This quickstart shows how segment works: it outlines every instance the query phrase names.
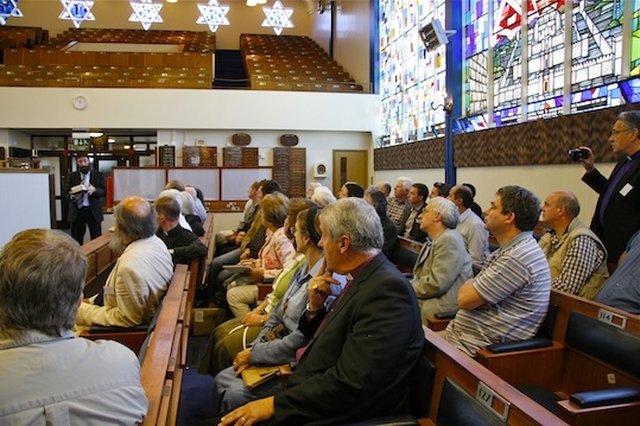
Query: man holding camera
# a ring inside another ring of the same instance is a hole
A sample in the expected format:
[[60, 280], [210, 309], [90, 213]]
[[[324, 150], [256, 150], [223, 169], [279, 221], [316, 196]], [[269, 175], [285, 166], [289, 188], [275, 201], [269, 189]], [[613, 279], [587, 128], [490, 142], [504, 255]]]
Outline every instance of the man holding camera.
[[616, 264], [624, 251], [631, 236], [640, 229], [640, 216], [638, 212], [640, 208], [640, 111], [627, 111], [620, 114], [612, 129], [609, 141], [614, 152], [625, 155], [617, 164], [608, 180], [595, 168], [593, 151], [587, 147], [580, 147], [585, 151], [585, 156], [580, 160], [587, 173], [581, 179], [600, 194], [590, 228], [602, 239], [607, 249], [609, 262]]

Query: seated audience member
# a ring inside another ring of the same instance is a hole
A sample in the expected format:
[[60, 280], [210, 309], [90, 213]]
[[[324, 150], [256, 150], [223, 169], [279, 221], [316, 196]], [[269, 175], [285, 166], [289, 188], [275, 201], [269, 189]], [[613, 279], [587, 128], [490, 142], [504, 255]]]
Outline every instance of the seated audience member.
[[77, 325], [82, 326], [94, 325], [128, 327], [149, 323], [173, 276], [173, 262], [165, 244], [155, 234], [157, 224], [154, 210], [148, 202], [140, 197], [135, 196], [125, 198], [114, 208], [115, 232], [109, 247], [119, 256], [103, 287], [103, 307], [93, 304], [95, 299], [81, 304], [78, 310]]
[[364, 194], [364, 189], [358, 184], [354, 182], [346, 182], [341, 188], [337, 198], [340, 199], [349, 197], [353, 197], [362, 198]]
[[490, 253], [488, 240], [489, 235], [481, 218], [473, 213], [471, 209], [473, 202], [473, 195], [471, 190], [467, 187], [463, 185], [456, 185], [451, 189], [447, 198], [453, 202], [457, 207], [460, 214], [456, 228], [462, 237], [466, 247], [473, 261], [477, 265], [482, 265]]
[[261, 180], [256, 196], [258, 207], [250, 228], [242, 237], [238, 248], [219, 256], [214, 257], [209, 265], [205, 284], [198, 290], [197, 294], [196, 307], [206, 307], [213, 299], [218, 306], [224, 305], [224, 290], [222, 287], [223, 282], [233, 274], [223, 270], [223, 265], [229, 265], [236, 264], [243, 258], [255, 258], [265, 241], [266, 230], [262, 223], [262, 214], [259, 205], [264, 195], [274, 192], [281, 192], [281, 188], [277, 182], [272, 180]]
[[228, 230], [216, 232], [215, 240], [216, 248], [215, 255], [218, 256], [228, 252], [236, 248], [240, 245], [242, 238], [250, 228], [259, 206], [258, 193], [260, 182], [254, 181], [247, 190], [248, 200], [245, 205], [242, 218], [235, 230]]
[[[254, 424], [272, 420], [277, 424], [308, 424], [315, 422], [334, 425], [394, 414], [411, 413], [410, 400], [410, 384], [422, 352], [424, 337], [415, 293], [406, 279], [381, 251], [382, 243], [382, 227], [373, 207], [361, 199], [350, 197], [327, 206], [320, 215], [321, 242], [325, 257], [325, 267], [309, 282], [307, 311], [300, 318], [299, 329], [311, 342], [297, 352], [298, 366], [281, 390], [274, 395], [241, 406], [221, 418], [221, 425]], [[325, 308], [325, 301], [331, 293], [330, 284], [338, 284], [331, 274], [351, 275], [352, 279], [329, 308]]]
[[[469, 207], [478, 217], [483, 218], [483, 213], [481, 208], [480, 205], [473, 201], [472, 205]], [[475, 186], [469, 183], [464, 183], [462, 185], [467, 187], [471, 190], [474, 200], [476, 196], [476, 190]]]
[[550, 232], [543, 235], [539, 241], [539, 245], [545, 254], [550, 268], [552, 288], [593, 299], [609, 275], [606, 260], [606, 250], [600, 239], [584, 224], [577, 217], [580, 211], [579, 203], [574, 194], [568, 191], [555, 191], [548, 195], [542, 206], [542, 221], [551, 228]]
[[414, 267], [412, 285], [416, 293], [421, 310], [423, 324], [427, 318], [441, 312], [456, 311], [458, 307], [457, 302], [458, 291], [462, 284], [473, 276], [472, 261], [461, 236], [456, 229], [459, 214], [456, 206], [449, 200], [438, 197], [429, 202], [420, 217], [420, 227], [430, 237], [422, 250]]
[[193, 229], [183, 213], [183, 205], [184, 199], [181, 192], [174, 188], [168, 188], [161, 191], [157, 198], [159, 198], [168, 196], [174, 199], [179, 203], [181, 211], [179, 219], [179, 225], [188, 230], [193, 232]]
[[626, 311], [633, 314], [640, 314], [640, 272], [640, 231], [637, 231], [629, 241], [626, 250], [620, 258], [618, 266], [596, 295], [595, 300], [606, 305]]
[[412, 180], [407, 177], [399, 177], [394, 188], [394, 196], [389, 198], [388, 197], [387, 210], [387, 214], [394, 222], [400, 233], [404, 228], [404, 224], [402, 221], [405, 211], [410, 205], [407, 197], [411, 188], [413, 183]]
[[307, 199], [311, 199], [316, 189], [323, 186], [323, 185], [318, 182], [310, 182], [307, 189], [306, 196]]
[[158, 227], [156, 234], [165, 244], [172, 257], [174, 264], [180, 263], [185, 264], [189, 264], [191, 260], [206, 256], [208, 252], [207, 248], [198, 238], [194, 233], [183, 228], [178, 223], [179, 219], [180, 209], [176, 200], [170, 197], [161, 197], [155, 201], [154, 205], [156, 212], [156, 216]]
[[387, 181], [381, 181], [375, 184], [375, 189], [376, 189], [382, 192], [385, 196], [387, 199], [390, 195], [392, 189], [390, 183]]
[[[298, 253], [286, 262], [282, 270], [276, 277], [272, 286], [273, 289], [257, 307], [243, 317], [230, 319], [217, 326], [212, 333], [207, 349], [200, 364], [199, 373], [204, 374], [210, 374], [214, 376], [221, 370], [230, 366], [237, 353], [245, 347], [245, 342], [253, 341], [269, 318], [275, 307], [280, 301], [287, 290], [293, 277], [298, 269], [307, 267], [305, 256]], [[288, 223], [295, 223], [298, 212], [314, 207], [312, 202], [305, 198], [294, 198], [289, 201], [285, 223], [285, 230], [288, 238], [295, 242], [292, 228]]]
[[456, 316], [442, 333], [445, 338], [465, 353], [473, 357], [477, 350], [497, 342], [525, 340], [535, 335], [546, 313], [550, 297], [550, 271], [544, 254], [533, 237], [532, 232], [538, 221], [540, 213], [540, 202], [529, 190], [516, 186], [506, 186], [500, 188], [485, 215], [486, 229], [496, 237], [500, 248], [491, 254], [476, 277], [470, 279], [461, 286], [458, 295], [459, 310]]
[[336, 201], [336, 198], [329, 188], [325, 187], [326, 186], [322, 186], [316, 188], [310, 200], [320, 208], [323, 208], [332, 203]]
[[[317, 245], [321, 236], [317, 216], [317, 208], [300, 212], [295, 223], [295, 237], [296, 245], [300, 253], [304, 254], [310, 268], [306, 266], [296, 272], [286, 293], [255, 340], [248, 347], [237, 353], [232, 365], [216, 375], [214, 382], [214, 413], [221, 414], [255, 399], [271, 394], [281, 386], [281, 379], [277, 377], [251, 391], [246, 388], [240, 375], [245, 369], [253, 365], [278, 365], [288, 363], [294, 369], [296, 365], [296, 351], [308, 343], [308, 338], [298, 330], [299, 319], [305, 312], [308, 301], [307, 292], [307, 282], [318, 273], [323, 262], [323, 251]], [[342, 288], [335, 285], [334, 294], [338, 294]], [[344, 277], [333, 276], [344, 283]]]
[[117, 424], [122, 425], [140, 424], [146, 415], [148, 403], [144, 390], [140, 384], [140, 367], [136, 355], [120, 343], [105, 340], [93, 342], [83, 338], [75, 338], [72, 332], [86, 277], [88, 261], [75, 241], [58, 230], [31, 229], [16, 234], [4, 247], [0, 253], [0, 378], [0, 424], [11, 425]]
[[436, 197], [441, 197], [446, 198], [449, 194], [450, 189], [451, 187], [449, 184], [440, 182], [435, 182], [428, 196], [429, 199], [432, 199]]
[[398, 234], [409, 239], [420, 242], [425, 242], [427, 236], [424, 231], [421, 230], [420, 223], [418, 219], [424, 210], [426, 203], [425, 203], [428, 193], [426, 185], [420, 183], [416, 183], [412, 185], [407, 197], [409, 204], [404, 213], [401, 223], [401, 228], [399, 228]]
[[199, 217], [202, 222], [206, 221], [207, 215], [206, 207], [203, 202], [198, 195], [198, 188], [195, 187], [189, 184], [185, 184], [185, 191], [191, 195], [193, 199], [193, 211], [195, 215]]
[[380, 218], [383, 229], [383, 237], [384, 241], [382, 250], [389, 260], [393, 259], [394, 252], [397, 242], [398, 232], [396, 227], [392, 220], [386, 215], [387, 205], [387, 198], [383, 192], [373, 187], [371, 187], [365, 191], [363, 199], [373, 206]]
[[224, 286], [227, 290], [226, 299], [231, 312], [238, 319], [250, 312], [252, 306], [257, 302], [258, 294], [258, 289], [256, 285], [248, 285], [254, 283], [259, 283], [266, 279], [273, 280], [290, 258], [296, 254], [292, 242], [286, 237], [284, 224], [287, 217], [288, 199], [283, 193], [276, 192], [265, 196], [261, 203], [262, 218], [261, 219], [266, 230], [266, 240], [259, 253], [257, 259], [249, 259], [241, 260], [240, 264], [252, 267], [251, 271], [247, 273], [234, 274], [225, 281]]

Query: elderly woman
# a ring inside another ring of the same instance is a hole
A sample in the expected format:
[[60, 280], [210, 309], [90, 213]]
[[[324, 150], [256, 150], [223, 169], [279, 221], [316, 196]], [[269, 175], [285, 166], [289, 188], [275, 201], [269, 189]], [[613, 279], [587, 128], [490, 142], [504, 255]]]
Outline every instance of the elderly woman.
[[[298, 214], [295, 224], [295, 240], [297, 249], [306, 259], [308, 264], [298, 270], [292, 280], [286, 293], [255, 340], [245, 349], [239, 352], [235, 358], [232, 366], [221, 371], [214, 379], [214, 410], [219, 414], [230, 410], [274, 391], [280, 386], [280, 378], [275, 378], [251, 390], [246, 388], [240, 376], [243, 370], [255, 364], [266, 365], [278, 365], [287, 363], [294, 367], [296, 363], [296, 351], [308, 343], [308, 339], [297, 329], [300, 316], [305, 312], [308, 300], [307, 282], [319, 272], [323, 262], [323, 250], [317, 245], [321, 237], [317, 209], [313, 207]], [[338, 294], [345, 281], [344, 277], [335, 276], [341, 284], [332, 287], [332, 294]]]
[[[230, 319], [216, 327], [212, 334], [207, 351], [200, 365], [199, 372], [203, 374], [210, 374], [215, 376], [219, 371], [231, 365], [236, 354], [246, 346], [244, 342], [252, 342], [260, 332], [267, 321], [274, 308], [279, 302], [285, 293], [295, 273], [301, 268], [306, 270], [307, 262], [304, 255], [297, 253], [288, 260], [282, 270], [274, 280], [272, 292], [254, 309], [242, 317]], [[285, 228], [288, 237], [293, 241], [294, 237], [292, 231], [293, 227], [288, 224], [294, 224], [299, 212], [314, 206], [312, 202], [303, 198], [292, 198], [289, 203]]]
[[459, 213], [457, 206], [451, 201], [441, 197], [435, 197], [429, 202], [420, 216], [420, 229], [428, 234], [429, 239], [423, 248], [414, 267], [412, 285], [416, 293], [421, 310], [422, 321], [426, 324], [426, 318], [440, 312], [454, 311], [458, 309], [457, 302], [458, 291], [464, 282], [473, 276], [471, 258], [465, 247], [463, 239], [456, 229]]
[[284, 225], [287, 216], [288, 198], [280, 193], [274, 193], [265, 196], [261, 203], [263, 225], [266, 229], [266, 240], [258, 254], [258, 259], [241, 260], [240, 264], [252, 268], [248, 272], [234, 275], [225, 281], [227, 303], [231, 311], [236, 318], [240, 318], [247, 314], [256, 303], [258, 298], [258, 286], [246, 284], [261, 282], [265, 280], [273, 280], [289, 259], [295, 255], [295, 250], [292, 243], [286, 235]]

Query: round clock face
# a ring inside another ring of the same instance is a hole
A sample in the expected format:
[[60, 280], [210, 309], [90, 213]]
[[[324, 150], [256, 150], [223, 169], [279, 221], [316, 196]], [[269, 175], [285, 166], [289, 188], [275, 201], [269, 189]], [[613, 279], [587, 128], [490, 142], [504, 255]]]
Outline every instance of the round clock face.
[[76, 96], [73, 100], [73, 105], [76, 109], [81, 110], [85, 109], [88, 105], [88, 103], [87, 99], [83, 96]]

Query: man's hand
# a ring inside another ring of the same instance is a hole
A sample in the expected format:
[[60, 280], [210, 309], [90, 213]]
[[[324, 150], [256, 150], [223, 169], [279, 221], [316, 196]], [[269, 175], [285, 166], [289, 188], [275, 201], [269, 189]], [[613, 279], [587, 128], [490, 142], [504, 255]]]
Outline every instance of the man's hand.
[[332, 293], [331, 288], [331, 284], [339, 284], [341, 283], [332, 277], [332, 272], [326, 269], [326, 261], [324, 261], [317, 275], [310, 280], [308, 286], [309, 305], [309, 310], [313, 312], [321, 310], [327, 297]]
[[595, 168], [595, 158], [591, 148], [585, 146], [581, 146], [580, 149], [583, 149], [588, 151], [589, 153], [588, 157], [584, 159], [581, 159], [580, 162], [587, 172], [592, 172]]
[[253, 401], [232, 411], [228, 414], [222, 417], [219, 426], [226, 426], [230, 425], [243, 426], [249, 426], [263, 422], [264, 422], [273, 418], [275, 414], [274, 401], [274, 397], [272, 396], [266, 398]]
[[87, 192], [89, 196], [95, 193], [96, 189], [93, 185], [89, 184], [89, 186], [87, 188]]

